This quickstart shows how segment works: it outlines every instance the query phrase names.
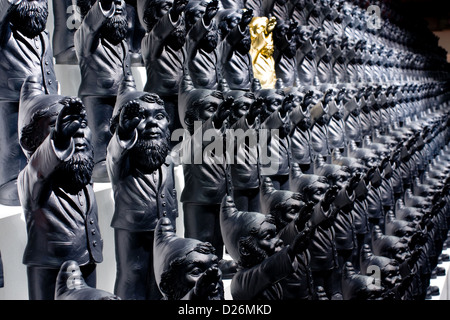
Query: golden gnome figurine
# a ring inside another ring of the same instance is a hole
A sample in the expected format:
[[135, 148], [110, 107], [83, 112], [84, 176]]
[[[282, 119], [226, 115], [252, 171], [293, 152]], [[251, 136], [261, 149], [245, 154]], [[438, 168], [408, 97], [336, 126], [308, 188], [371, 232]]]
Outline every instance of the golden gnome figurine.
[[276, 25], [276, 17], [269, 17], [254, 17], [249, 25], [251, 38], [251, 45], [250, 54], [252, 58], [254, 77], [259, 80], [263, 89], [274, 88], [276, 83], [275, 62], [273, 57], [274, 47], [272, 32]]

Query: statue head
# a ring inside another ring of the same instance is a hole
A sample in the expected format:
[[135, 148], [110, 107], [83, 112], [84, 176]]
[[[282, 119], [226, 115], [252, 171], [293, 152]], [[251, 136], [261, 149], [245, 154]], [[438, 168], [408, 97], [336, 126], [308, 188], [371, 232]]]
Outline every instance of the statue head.
[[20, 31], [24, 35], [29, 38], [33, 38], [40, 34], [41, 32], [45, 30], [48, 16], [48, 0], [23, 0], [18, 4], [13, 6], [10, 11], [7, 18], [11, 24], [13, 29]]
[[376, 282], [372, 276], [369, 276], [358, 273], [354, 268], [351, 262], [346, 262], [343, 267], [342, 274], [342, 294], [344, 300], [382, 300], [382, 295], [385, 290], [385, 288], [381, 286], [381, 284]]
[[128, 25], [126, 5], [125, 0], [114, 0], [114, 4], [115, 8], [114, 14], [106, 19], [100, 30], [100, 37], [105, 39], [115, 45], [119, 44], [122, 40], [126, 39], [128, 31]]
[[411, 256], [408, 245], [408, 241], [403, 237], [399, 237], [390, 235], [386, 235], [382, 232], [380, 227], [376, 224], [373, 228], [371, 237], [372, 241], [372, 249], [374, 254], [383, 256], [394, 259], [401, 263], [403, 262]]
[[234, 103], [231, 111], [230, 118], [230, 124], [234, 123], [243, 116], [247, 114], [251, 106], [255, 100], [255, 96], [253, 92], [249, 91], [241, 90], [231, 90], [224, 93], [225, 98], [231, 95], [234, 99]]
[[317, 203], [323, 199], [324, 195], [330, 186], [330, 185], [326, 177], [320, 175], [314, 174], [306, 174], [302, 173], [297, 163], [291, 166], [290, 177], [290, 182], [289, 189], [294, 192], [302, 194], [305, 203], [312, 201], [312, 202]]
[[267, 258], [280, 251], [284, 246], [283, 242], [277, 235], [277, 230], [272, 216], [256, 212], [238, 211], [231, 196], [225, 196], [222, 202], [220, 212], [220, 220], [221, 230], [225, 246], [231, 257], [243, 268], [250, 268], [259, 264]]
[[192, 0], [186, 5], [185, 10], [185, 14], [186, 32], [190, 32], [189, 31], [199, 18], [200, 19], [201, 19], [206, 10], [206, 7], [209, 1], [210, 0]]
[[71, 107], [76, 108], [82, 117], [81, 125], [73, 137], [74, 147], [74, 151], [69, 160], [63, 162], [57, 167], [56, 172], [53, 176], [53, 183], [63, 188], [70, 193], [77, 192], [83, 187], [91, 182], [92, 171], [94, 166], [93, 155], [94, 151], [91, 142], [92, 138], [92, 134], [87, 124], [87, 116], [86, 111], [82, 102], [79, 98], [44, 93], [40, 85], [41, 81], [37, 76], [29, 76], [25, 81], [22, 87], [20, 96], [18, 128], [19, 136], [19, 143], [29, 159], [32, 155], [48, 136], [52, 132], [59, 114], [64, 107]]
[[366, 275], [370, 275], [372, 274], [371, 270], [375, 267], [379, 268], [381, 272], [381, 283], [384, 287], [388, 288], [392, 288], [399, 283], [402, 279], [400, 275], [399, 264], [395, 259], [390, 258], [383, 256], [378, 256], [373, 254], [372, 250], [368, 244], [364, 244], [361, 250], [360, 257], [360, 270], [361, 274]]
[[285, 95], [283, 90], [279, 89], [262, 89], [255, 92], [256, 98], [263, 98], [263, 106], [261, 114], [261, 121], [263, 121], [271, 114], [277, 110], [282, 105]]
[[143, 20], [146, 24], [147, 32], [151, 31], [153, 27], [160, 18], [168, 14], [173, 5], [173, 0], [150, 0], [152, 1], [147, 1], [146, 6], [144, 9]]
[[165, 109], [163, 100], [157, 94], [140, 91], [135, 90], [134, 81], [128, 77], [123, 81], [119, 90], [116, 102], [110, 122], [110, 130], [113, 135], [116, 131], [120, 120], [120, 115], [123, 109], [131, 106], [131, 104], [139, 105], [139, 117], [141, 117], [141, 121], [136, 129], [137, 133], [137, 141], [129, 151], [130, 163], [135, 167], [144, 172], [152, 172], [159, 167], [165, 162], [170, 149], [170, 128], [169, 130], [170, 119]]
[[213, 300], [224, 300], [224, 294], [222, 278], [222, 274], [219, 268], [219, 260], [215, 253], [215, 249], [210, 243], [191, 238], [186, 238], [177, 236], [170, 219], [164, 217], [159, 220], [155, 229], [155, 236], [153, 245], [154, 249], [154, 271], [156, 282], [160, 290], [167, 300], [181, 300], [189, 291], [193, 289], [201, 278], [205, 279], [205, 275], [210, 282], [206, 296], [200, 299]]
[[242, 13], [239, 10], [235, 9], [225, 9], [221, 10], [217, 13], [218, 27], [221, 37], [221, 39], [224, 39], [232, 29], [236, 27], [239, 23], [242, 17]]
[[261, 203], [261, 212], [264, 214], [268, 214], [274, 217], [277, 229], [280, 230], [295, 218], [295, 216], [305, 204], [303, 200], [303, 197], [300, 193], [287, 190], [278, 190], [274, 188], [272, 181], [269, 177], [265, 177], [261, 185], [260, 201]]

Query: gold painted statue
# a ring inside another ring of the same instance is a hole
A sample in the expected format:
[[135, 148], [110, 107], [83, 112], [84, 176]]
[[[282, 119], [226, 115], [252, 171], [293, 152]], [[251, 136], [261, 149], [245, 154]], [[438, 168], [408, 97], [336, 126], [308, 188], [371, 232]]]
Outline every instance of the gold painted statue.
[[275, 67], [275, 62], [273, 57], [274, 47], [272, 32], [276, 25], [276, 17], [254, 17], [249, 25], [251, 40], [251, 45], [250, 54], [252, 58], [254, 77], [259, 80], [263, 89], [275, 87], [276, 80]]

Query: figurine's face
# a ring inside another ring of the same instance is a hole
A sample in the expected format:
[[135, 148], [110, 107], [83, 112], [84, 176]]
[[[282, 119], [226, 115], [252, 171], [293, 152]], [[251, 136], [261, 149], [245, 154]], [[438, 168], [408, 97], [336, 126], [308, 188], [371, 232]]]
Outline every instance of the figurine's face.
[[245, 115], [254, 101], [255, 100], [245, 96], [242, 96], [234, 100], [233, 109], [233, 113], [234, 117], [238, 119]]
[[209, 119], [215, 113], [219, 106], [223, 101], [223, 100], [212, 96], [208, 96], [203, 99], [203, 103], [199, 106], [198, 115], [199, 119], [205, 121]]
[[210, 284], [215, 287], [210, 291], [209, 299], [214, 299], [214, 297], [220, 297], [223, 291], [222, 285], [221, 280], [222, 282], [221, 276], [222, 274], [218, 266], [219, 258], [214, 254], [210, 253], [206, 254], [195, 251], [191, 251], [187, 256], [184, 262], [184, 268], [181, 269], [185, 272], [180, 273], [180, 281], [182, 286], [186, 288], [194, 288], [197, 282], [201, 276], [205, 274], [208, 269], [213, 268], [217, 269], [219, 274], [219, 279], [216, 283]]
[[168, 130], [169, 124], [169, 119], [165, 110], [164, 107], [156, 103], [151, 103], [140, 101], [140, 104], [143, 109], [142, 119], [137, 128], [138, 133], [139, 137], [141, 137], [147, 140], [159, 141], [166, 138], [166, 134]]
[[264, 104], [267, 111], [267, 112], [272, 113], [275, 111], [282, 105], [284, 98], [283, 96], [275, 93], [270, 95], [264, 99]]
[[307, 195], [309, 201], [314, 201], [312, 202], [316, 203], [320, 202], [323, 198], [327, 190], [329, 189], [330, 185], [319, 181], [315, 181], [310, 187], [311, 192]]
[[171, 7], [172, 9], [173, 2], [172, 0], [169, 0], [165, 1], [156, 1], [155, 7], [155, 15], [158, 17], [162, 17], [166, 15], [169, 11]]
[[277, 233], [276, 227], [274, 224], [267, 222], [263, 222], [260, 228], [258, 234], [254, 238], [256, 246], [267, 254], [268, 257], [280, 251], [283, 247], [283, 241], [276, 235]]
[[219, 40], [219, 36], [218, 29], [212, 28], [214, 29], [209, 30], [201, 40], [199, 44], [199, 47], [209, 53], [213, 52], [216, 48]]
[[284, 216], [280, 218], [287, 222], [293, 221], [296, 215], [299, 211], [302, 206], [306, 205], [301, 200], [292, 198], [289, 198], [284, 204], [284, 210], [281, 211], [284, 213]]
[[399, 268], [391, 264], [387, 265], [381, 269], [382, 275], [382, 280], [383, 284], [390, 288], [394, 287], [397, 283], [401, 282], [402, 279], [399, 272]]
[[333, 184], [339, 186], [340, 189], [344, 188], [347, 182], [350, 177], [349, 173], [339, 169], [329, 177], [329, 179], [332, 183]]
[[260, 18], [262, 17], [255, 19], [254, 18], [250, 25], [250, 33], [252, 38], [256, 38], [259, 35], [265, 32], [267, 26], [268, 20], [267, 18]]

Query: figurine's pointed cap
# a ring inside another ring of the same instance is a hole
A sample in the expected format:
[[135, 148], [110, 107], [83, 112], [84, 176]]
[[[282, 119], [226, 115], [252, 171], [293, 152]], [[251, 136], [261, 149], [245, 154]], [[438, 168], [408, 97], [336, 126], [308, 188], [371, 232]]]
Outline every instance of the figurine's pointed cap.
[[220, 223], [223, 240], [226, 248], [233, 260], [238, 261], [240, 260], [239, 245], [239, 241], [242, 237], [246, 237], [250, 235], [250, 231], [254, 228], [259, 228], [264, 221], [266, 221], [266, 215], [256, 212], [239, 211], [236, 206], [232, 197], [230, 196], [225, 196], [222, 201], [220, 212]]
[[[59, 113], [63, 106], [59, 102], [65, 98], [64, 96], [56, 94], [46, 94], [42, 86], [42, 78], [34, 75], [27, 78], [22, 85], [20, 93], [19, 103], [18, 120], [17, 127], [19, 142], [22, 137], [22, 129], [32, 122], [34, 114], [39, 111], [55, 113], [53, 112]], [[28, 147], [21, 145], [24, 150], [28, 153]]]
[[215, 90], [199, 88], [195, 88], [189, 73], [185, 70], [182, 80], [180, 84], [179, 91], [178, 108], [180, 121], [183, 127], [187, 130], [187, 126], [185, 122], [185, 116], [187, 112], [192, 106], [193, 102], [194, 102], [209, 95], [213, 92], [220, 90]]
[[161, 280], [161, 275], [169, 269], [171, 263], [178, 258], [184, 258], [187, 254], [195, 249], [201, 242], [200, 240], [189, 238], [182, 238], [177, 235], [170, 219], [166, 217], [163, 217], [158, 220], [155, 230], [153, 249], [154, 259], [153, 257], [155, 279], [158, 286], [159, 287]]
[[261, 213], [265, 214], [269, 214], [276, 204], [281, 203], [292, 197], [294, 194], [294, 192], [287, 190], [277, 190], [274, 186], [272, 181], [269, 177], [265, 177], [261, 184], [260, 202], [261, 206]]
[[[137, 99], [142, 96], [146, 94], [146, 92], [137, 90], [137, 87], [133, 76], [125, 76], [121, 83], [120, 83], [114, 108], [112, 115], [112, 119], [119, 116], [122, 108], [127, 102]], [[111, 133], [115, 133], [115, 126], [110, 128]]]
[[252, 82], [252, 91], [255, 93], [262, 89], [262, 86], [259, 79], [255, 78], [254, 78]]
[[285, 87], [283, 82], [281, 78], [277, 78], [277, 80], [276, 80], [274, 88], [279, 90], [283, 90]]
[[225, 93], [229, 91], [230, 91], [230, 87], [229, 87], [228, 83], [225, 78], [223, 78], [219, 81], [217, 89], [218, 90], [224, 93]]

